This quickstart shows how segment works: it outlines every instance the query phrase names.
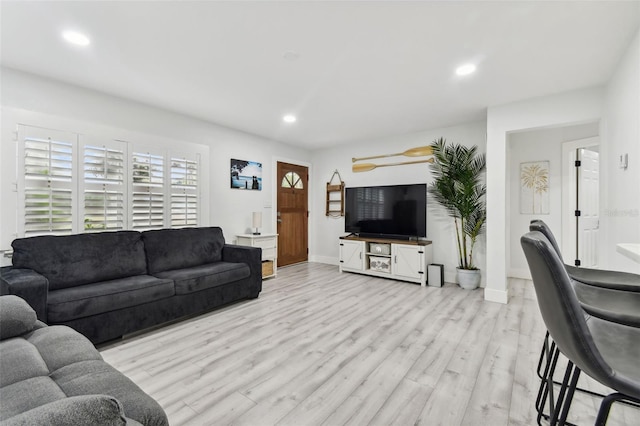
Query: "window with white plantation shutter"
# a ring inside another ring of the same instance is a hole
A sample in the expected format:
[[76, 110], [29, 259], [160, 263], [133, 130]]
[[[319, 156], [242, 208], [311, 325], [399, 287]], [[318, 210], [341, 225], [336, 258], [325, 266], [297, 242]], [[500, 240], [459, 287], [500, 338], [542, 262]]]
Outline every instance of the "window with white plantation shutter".
[[131, 224], [131, 229], [150, 229], [163, 227], [164, 223], [164, 156], [155, 154], [134, 152], [132, 155], [132, 167]]
[[170, 210], [171, 218], [171, 227], [193, 226], [198, 224], [198, 180], [199, 158], [192, 159], [171, 157], [171, 206]]
[[83, 230], [89, 232], [108, 230], [120, 230], [125, 228], [125, 150], [126, 146], [118, 146], [118, 142], [114, 142], [114, 147], [85, 145], [83, 161], [84, 185], [84, 200], [83, 205], [84, 209]]
[[76, 135], [27, 126], [22, 127], [24, 146], [24, 178], [22, 190], [24, 197], [24, 235], [29, 236], [41, 234], [70, 234], [73, 230], [73, 171], [74, 149], [77, 139]]
[[359, 188], [357, 192], [358, 208], [358, 217], [369, 219], [382, 219], [385, 217], [384, 206], [384, 190], [380, 188]]
[[87, 232], [113, 231], [128, 229], [142, 230], [175, 227], [196, 226], [200, 224], [202, 204], [200, 199], [202, 190], [207, 188], [207, 182], [202, 183], [202, 158], [207, 158], [207, 148], [188, 144], [174, 143], [180, 150], [175, 151], [166, 143], [158, 146], [97, 137], [70, 132], [47, 129], [18, 123], [18, 153], [17, 170], [18, 212], [17, 236], [58, 235]]

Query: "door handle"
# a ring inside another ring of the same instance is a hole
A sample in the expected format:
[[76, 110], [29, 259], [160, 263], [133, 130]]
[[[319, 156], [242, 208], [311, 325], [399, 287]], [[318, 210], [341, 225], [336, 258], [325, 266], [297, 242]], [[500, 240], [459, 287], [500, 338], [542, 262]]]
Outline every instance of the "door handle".
[[279, 223], [282, 223], [282, 219], [277, 219], [278, 224]]

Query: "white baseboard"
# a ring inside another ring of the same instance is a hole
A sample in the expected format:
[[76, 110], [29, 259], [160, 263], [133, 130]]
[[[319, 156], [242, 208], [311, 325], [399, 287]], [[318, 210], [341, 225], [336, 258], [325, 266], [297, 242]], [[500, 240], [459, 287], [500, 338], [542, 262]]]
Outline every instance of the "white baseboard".
[[457, 279], [456, 274], [454, 271], [453, 273], [445, 271], [444, 274], [444, 281], [447, 283], [457, 283]]
[[[458, 285], [457, 282], [457, 274], [454, 270], [454, 272], [449, 272], [445, 271], [444, 275], [444, 279], [445, 283], [450, 283]], [[486, 285], [483, 275], [479, 287], [483, 289]]]
[[527, 269], [510, 269], [508, 272], [508, 277], [521, 279], [530, 280], [532, 279], [530, 271]]
[[309, 256], [309, 261], [337, 266], [339, 265], [339, 261], [338, 258], [331, 257], [327, 256]]
[[508, 289], [503, 291], [504, 290], [497, 290], [486, 288], [484, 290], [484, 300], [494, 302], [505, 304], [509, 303], [508, 302]]

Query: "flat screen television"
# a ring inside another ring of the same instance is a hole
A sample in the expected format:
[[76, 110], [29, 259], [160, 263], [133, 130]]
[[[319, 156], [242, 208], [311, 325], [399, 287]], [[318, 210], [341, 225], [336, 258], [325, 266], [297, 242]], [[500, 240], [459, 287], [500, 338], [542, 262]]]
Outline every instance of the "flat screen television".
[[426, 238], [426, 224], [427, 184], [408, 184], [406, 185], [351, 187], [345, 188], [345, 231], [354, 234], [365, 237], [385, 237], [399, 239]]

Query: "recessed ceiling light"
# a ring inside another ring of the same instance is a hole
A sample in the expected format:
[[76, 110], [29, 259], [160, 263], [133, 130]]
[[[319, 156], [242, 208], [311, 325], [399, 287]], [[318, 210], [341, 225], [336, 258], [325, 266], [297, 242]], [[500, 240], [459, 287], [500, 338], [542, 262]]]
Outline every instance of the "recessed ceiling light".
[[70, 43], [81, 46], [86, 46], [90, 44], [90, 39], [85, 35], [81, 33], [74, 31], [64, 31], [62, 35], [65, 40]]
[[283, 121], [287, 123], [292, 123], [296, 122], [297, 118], [293, 115], [290, 114], [283, 116]]
[[294, 51], [287, 51], [283, 53], [283, 58], [290, 61], [294, 61], [298, 59], [300, 56], [300, 54], [298, 52]]
[[456, 69], [456, 74], [460, 76], [468, 75], [476, 71], [476, 66], [473, 64], [466, 64], [461, 66]]

